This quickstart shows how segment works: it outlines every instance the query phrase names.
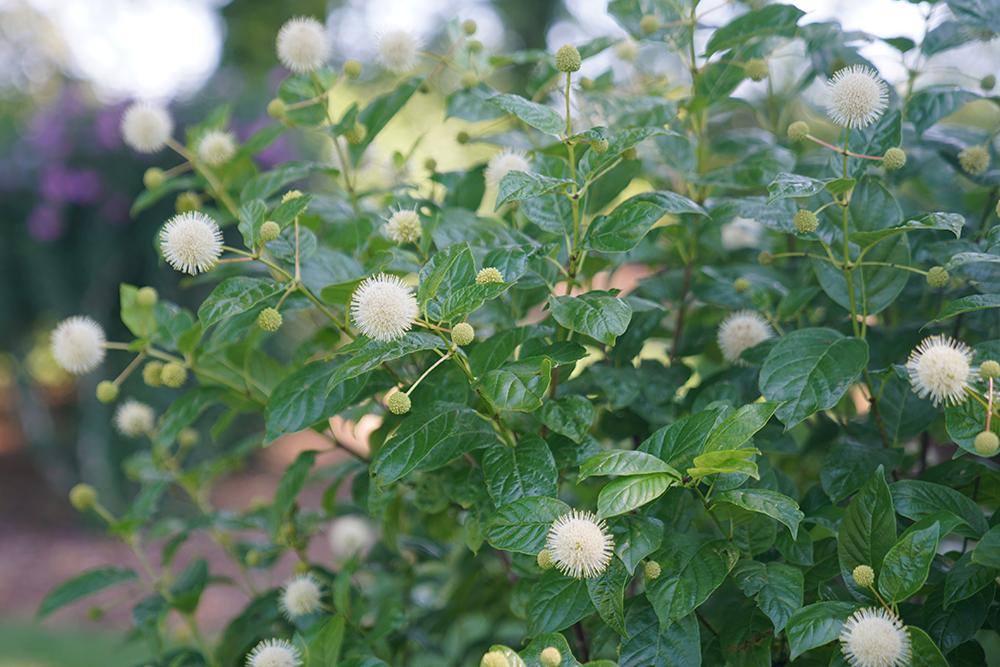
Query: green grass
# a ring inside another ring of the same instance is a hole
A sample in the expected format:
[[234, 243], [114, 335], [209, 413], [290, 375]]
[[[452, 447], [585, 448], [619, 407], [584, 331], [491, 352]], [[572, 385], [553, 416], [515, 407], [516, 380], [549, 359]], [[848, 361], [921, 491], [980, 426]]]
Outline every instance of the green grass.
[[105, 632], [95, 628], [87, 629], [50, 628], [33, 625], [3, 622], [0, 626], [0, 667], [93, 667], [97, 665], [104, 667], [136, 667], [149, 655], [141, 645], [124, 643], [124, 633]]

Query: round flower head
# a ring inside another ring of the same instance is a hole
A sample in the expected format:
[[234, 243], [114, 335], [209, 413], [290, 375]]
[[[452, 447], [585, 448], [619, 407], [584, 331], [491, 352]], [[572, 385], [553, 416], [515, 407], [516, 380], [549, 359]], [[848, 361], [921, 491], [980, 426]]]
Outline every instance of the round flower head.
[[566, 44], [559, 48], [555, 55], [555, 63], [558, 70], [566, 73], [579, 71], [582, 63], [581, 55], [576, 47], [570, 44]]
[[947, 336], [938, 335], [925, 338], [912, 352], [906, 365], [914, 391], [923, 398], [930, 398], [934, 405], [962, 403], [965, 399], [965, 390], [975, 377], [975, 371], [971, 368], [972, 352], [968, 346]]
[[964, 148], [958, 155], [959, 162], [963, 170], [972, 175], [979, 175], [985, 172], [989, 168], [990, 162], [990, 156], [988, 151], [985, 147], [976, 145]]
[[173, 121], [164, 107], [147, 103], [134, 103], [126, 109], [121, 122], [121, 131], [124, 142], [139, 153], [151, 153], [156, 152], [163, 148], [171, 136], [173, 128]]
[[410, 329], [419, 312], [418, 305], [411, 289], [399, 277], [383, 274], [379, 274], [363, 281], [357, 288], [352, 296], [351, 307], [352, 319], [364, 335], [376, 341], [386, 342], [398, 339], [405, 335]]
[[248, 655], [246, 662], [247, 667], [298, 667], [302, 664], [299, 653], [293, 644], [285, 640], [275, 639], [260, 641]]
[[412, 406], [411, 400], [407, 394], [401, 391], [395, 390], [387, 396], [385, 401], [386, 405], [390, 412], [396, 415], [403, 415], [408, 413]]
[[131, 438], [136, 438], [149, 433], [153, 430], [155, 417], [153, 408], [146, 404], [135, 400], [129, 399], [120, 405], [115, 414], [114, 419], [115, 426], [121, 434]]
[[982, 431], [974, 437], [973, 446], [977, 454], [986, 457], [991, 457], [996, 454], [1000, 447], [1000, 437], [995, 433], [991, 431]]
[[861, 564], [852, 569], [852, 577], [857, 585], [866, 588], [871, 587], [875, 581], [875, 575], [874, 571], [869, 565]]
[[160, 242], [162, 254], [168, 263], [176, 270], [193, 275], [209, 270], [215, 266], [222, 252], [222, 233], [213, 219], [201, 212], [193, 211], [176, 215], [169, 220], [160, 231]]
[[771, 328], [765, 318], [755, 311], [743, 310], [732, 314], [725, 318], [719, 327], [717, 337], [718, 344], [725, 359], [731, 363], [742, 364], [741, 356], [743, 352], [772, 337], [773, 333]]
[[493, 156], [489, 161], [485, 173], [485, 178], [487, 183], [494, 187], [498, 187], [505, 175], [512, 171], [518, 171], [531, 172], [530, 164], [523, 152], [519, 151], [506, 150]]
[[234, 156], [237, 150], [235, 139], [232, 133], [219, 130], [212, 130], [205, 133], [198, 143], [197, 150], [198, 158], [207, 165], [213, 167], [220, 166], [230, 161]]
[[496, 267], [484, 267], [478, 272], [475, 280], [476, 284], [503, 283], [504, 281], [502, 274]]
[[365, 556], [377, 542], [377, 536], [371, 524], [364, 518], [354, 515], [346, 515], [332, 520], [329, 529], [328, 538], [334, 561], [343, 562], [355, 556]]
[[550, 554], [555, 567], [564, 574], [577, 578], [593, 578], [604, 572], [611, 560], [614, 544], [603, 520], [598, 520], [595, 514], [573, 510], [555, 520], [549, 530], [546, 542], [546, 549]]
[[319, 21], [308, 17], [295, 17], [286, 22], [279, 31], [276, 41], [276, 49], [279, 60], [288, 69], [297, 73], [311, 72], [321, 67], [327, 60], [330, 50], [330, 45], [325, 28]]
[[73, 374], [80, 375], [94, 370], [104, 360], [106, 336], [102, 328], [93, 318], [85, 316], [73, 316], [61, 322], [51, 334], [51, 348], [54, 359], [62, 369]]
[[410, 71], [416, 65], [419, 45], [413, 34], [405, 30], [398, 29], [387, 31], [378, 37], [378, 60], [388, 70], [398, 73], [404, 73]]
[[888, 88], [875, 70], [865, 65], [853, 65], [836, 72], [827, 84], [829, 98], [828, 105], [828, 114], [835, 123], [841, 126], [854, 129], [867, 127], [879, 119], [888, 106]]
[[562, 656], [559, 650], [553, 646], [548, 646], [540, 652], [540, 661], [543, 667], [558, 667], [562, 661]]
[[311, 575], [307, 574], [293, 578], [283, 587], [279, 603], [282, 611], [290, 620], [299, 617], [308, 615], [319, 611], [321, 607], [322, 590], [321, 583]]
[[882, 608], [864, 608], [852, 614], [843, 625], [839, 638], [844, 656], [852, 667], [901, 667], [909, 664], [911, 644], [909, 634], [899, 619]]
[[403, 209], [395, 212], [388, 218], [384, 227], [384, 231], [386, 236], [398, 244], [415, 243], [421, 238], [421, 224], [419, 216], [414, 210]]

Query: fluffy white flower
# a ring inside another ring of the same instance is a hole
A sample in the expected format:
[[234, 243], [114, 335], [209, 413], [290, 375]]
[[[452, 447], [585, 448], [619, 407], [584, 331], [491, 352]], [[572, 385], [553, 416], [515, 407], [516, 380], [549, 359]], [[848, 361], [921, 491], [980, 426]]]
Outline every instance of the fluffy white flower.
[[330, 52], [330, 45], [325, 27], [318, 20], [308, 17], [295, 17], [286, 22], [279, 31], [276, 40], [276, 49], [279, 60], [288, 69], [297, 73], [311, 72], [321, 67], [326, 61]]
[[398, 29], [386, 31], [378, 37], [378, 59], [385, 68], [396, 73], [404, 73], [410, 71], [416, 65], [419, 46], [418, 41], [414, 35], [407, 30]]
[[64, 320], [56, 327], [51, 336], [51, 348], [54, 359], [63, 369], [73, 374], [80, 375], [94, 370], [104, 359], [106, 337], [103, 329], [95, 320], [86, 316], [74, 316]]
[[149, 433], [153, 430], [155, 419], [153, 408], [146, 404], [130, 398], [119, 406], [114, 417], [115, 426], [120, 433], [128, 437], [135, 438]]
[[199, 159], [210, 167], [220, 166], [230, 161], [235, 155], [237, 148], [235, 139], [232, 133], [219, 130], [212, 130], [204, 133], [197, 146], [197, 154]]
[[140, 153], [152, 153], [161, 150], [170, 138], [173, 128], [173, 121], [167, 110], [160, 106], [148, 103], [141, 102], [130, 105], [123, 115], [121, 123], [121, 131], [125, 143]]
[[736, 217], [721, 227], [721, 240], [723, 248], [730, 251], [739, 249], [759, 247], [762, 238], [764, 227], [758, 220], [750, 218]]
[[901, 667], [909, 664], [911, 649], [910, 637], [906, 629], [898, 618], [881, 608], [864, 608], [851, 615], [844, 624], [839, 637], [843, 654], [852, 667]]
[[328, 535], [329, 543], [335, 562], [343, 562], [356, 555], [363, 556], [367, 554], [377, 541], [377, 536], [371, 524], [365, 519], [359, 516], [351, 515], [346, 515], [333, 520], [330, 525]]
[[321, 609], [322, 588], [320, 583], [313, 575], [306, 574], [292, 579], [283, 587], [279, 603], [284, 614], [290, 619], [314, 613]]
[[222, 233], [215, 221], [205, 214], [197, 211], [192, 211], [173, 216], [160, 231], [160, 243], [163, 256], [174, 269], [192, 275], [209, 270], [215, 266], [222, 252]]
[[836, 124], [849, 128], [864, 128], [877, 121], [888, 107], [888, 87], [875, 70], [865, 65], [853, 65], [837, 71], [827, 83], [828, 95], [828, 114]]
[[718, 329], [717, 341], [725, 359], [731, 363], [744, 364], [740, 358], [744, 351], [772, 337], [773, 333], [771, 328], [765, 318], [755, 311], [747, 310], [741, 310], [730, 315], [723, 320]]
[[485, 173], [486, 182], [493, 187], [498, 187], [504, 176], [511, 171], [518, 171], [531, 172], [530, 164], [525, 154], [520, 151], [506, 150], [495, 155], [489, 160]]
[[930, 398], [935, 405], [962, 403], [965, 399], [965, 390], [971, 381], [975, 379], [976, 372], [971, 366], [972, 352], [968, 346], [943, 334], [925, 338], [911, 353], [906, 365], [914, 391], [923, 398]]
[[411, 289], [398, 277], [384, 274], [380, 274], [363, 280], [352, 295], [351, 308], [352, 319], [364, 335], [376, 341], [386, 342], [398, 339], [409, 331], [419, 312], [418, 304]]
[[604, 521], [599, 519], [592, 513], [573, 510], [553, 521], [548, 533], [546, 545], [555, 566], [564, 574], [577, 578], [592, 578], [601, 574], [609, 564], [613, 553], [614, 543]]
[[259, 642], [248, 655], [246, 662], [247, 667], [299, 667], [302, 663], [299, 652], [294, 645], [286, 640], [276, 639], [270, 639]]
[[384, 231], [386, 236], [397, 243], [415, 243], [421, 238], [421, 224], [419, 216], [415, 210], [402, 209], [395, 212], [388, 218], [384, 227]]

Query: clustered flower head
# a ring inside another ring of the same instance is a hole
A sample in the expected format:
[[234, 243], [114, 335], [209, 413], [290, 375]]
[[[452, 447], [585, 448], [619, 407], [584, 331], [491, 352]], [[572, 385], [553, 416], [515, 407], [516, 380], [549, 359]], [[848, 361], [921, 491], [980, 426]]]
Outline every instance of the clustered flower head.
[[93, 370], [104, 360], [106, 338], [103, 328], [92, 318], [85, 316], [73, 316], [61, 322], [51, 334], [51, 350], [54, 358], [60, 367], [72, 374], [81, 375]]
[[748, 310], [741, 310], [730, 315], [723, 320], [718, 329], [717, 341], [725, 359], [731, 363], [742, 364], [741, 355], [745, 351], [772, 337], [773, 332], [767, 320], [757, 312]]
[[279, 330], [283, 322], [283, 318], [280, 312], [276, 309], [272, 307], [267, 307], [260, 312], [257, 319], [257, 324], [262, 330], [270, 332], [275, 332]]
[[548, 533], [545, 548], [550, 554], [555, 567], [562, 573], [575, 578], [592, 578], [599, 575], [608, 567], [613, 553], [614, 543], [604, 521], [599, 519], [592, 513], [573, 510], [558, 518], [552, 523]]
[[286, 22], [279, 31], [276, 40], [276, 49], [279, 60], [288, 69], [297, 73], [311, 72], [323, 66], [330, 54], [330, 45], [325, 27], [316, 19], [309, 17], [295, 17]]
[[489, 160], [485, 173], [485, 178], [488, 184], [494, 187], [498, 187], [500, 183], [506, 175], [512, 171], [517, 171], [530, 172], [531, 168], [526, 156], [522, 151], [510, 150], [506, 150], [495, 155]]
[[412, 403], [410, 398], [406, 393], [399, 391], [394, 391], [386, 397], [386, 406], [390, 412], [396, 415], [401, 415], [406, 414], [410, 411]]
[[386, 236], [398, 244], [415, 243], [420, 239], [422, 231], [421, 224], [419, 216], [415, 210], [405, 209], [401, 209], [393, 213], [386, 222], [384, 229]]
[[988, 169], [990, 164], [990, 156], [988, 150], [982, 146], [974, 145], [965, 148], [959, 152], [958, 157], [961, 166], [963, 170], [972, 175], [980, 175]]
[[906, 365], [914, 391], [923, 398], [929, 398], [935, 406], [942, 404], [956, 404], [965, 401], [965, 390], [975, 378], [976, 372], [971, 366], [972, 352], [968, 345], [944, 335], [936, 335], [924, 339], [911, 353]]
[[902, 667], [909, 664], [911, 649], [911, 641], [906, 629], [897, 617], [881, 608], [864, 608], [851, 615], [843, 625], [839, 638], [844, 656], [852, 667]]
[[378, 57], [380, 62], [386, 69], [398, 73], [404, 73], [410, 71], [416, 65], [418, 53], [419, 44], [415, 36], [407, 30], [395, 29], [382, 33], [378, 40]]
[[365, 556], [375, 544], [377, 540], [377, 536], [369, 521], [362, 517], [354, 515], [346, 515], [332, 520], [329, 528], [328, 539], [335, 562], [343, 562], [355, 556]]
[[480, 667], [509, 667], [509, 664], [505, 655], [500, 651], [492, 650], [484, 654], [480, 662]]
[[279, 604], [284, 614], [291, 620], [317, 612], [321, 609], [322, 597], [322, 588], [320, 582], [310, 574], [306, 574], [295, 577], [285, 584], [282, 590]]
[[907, 157], [905, 151], [898, 147], [894, 147], [887, 150], [883, 157], [883, 165], [887, 170], [892, 171], [900, 169], [906, 164]]
[[378, 274], [363, 281], [354, 292], [351, 301], [351, 311], [352, 319], [364, 335], [376, 341], [387, 342], [401, 338], [412, 326], [419, 312], [419, 308], [411, 288], [398, 277], [385, 274]]
[[98, 499], [97, 493], [93, 486], [83, 483], [75, 485], [70, 491], [69, 496], [70, 502], [77, 511], [84, 512], [95, 506]]
[[787, 132], [790, 139], [794, 141], [801, 141], [807, 138], [810, 132], [810, 126], [804, 121], [794, 121], [789, 126]]
[[866, 588], [871, 587], [875, 581], [875, 575], [874, 571], [869, 565], [861, 564], [852, 569], [852, 577], [857, 585]]
[[176, 270], [193, 275], [210, 270], [215, 266], [222, 252], [222, 233], [215, 221], [206, 214], [196, 211], [177, 214], [169, 220], [160, 231], [160, 244], [162, 253], [167, 262]]
[[459, 346], [467, 345], [473, 341], [475, 337], [475, 331], [473, 327], [465, 321], [454, 326], [452, 330], [452, 339], [455, 344]]
[[502, 274], [496, 267], [484, 267], [478, 272], [475, 280], [476, 284], [504, 283], [504, 280]]
[[996, 454], [1000, 447], [1000, 437], [992, 431], [981, 431], [976, 435], [973, 442], [973, 446], [977, 454], [984, 457], [991, 457]]
[[765, 80], [768, 76], [769, 72], [768, 65], [765, 60], [759, 58], [755, 58], [750, 60], [746, 63], [745, 70], [750, 79], [757, 82]]
[[154, 429], [155, 414], [151, 406], [133, 399], [129, 399], [120, 405], [114, 414], [114, 422], [117, 429], [122, 435], [132, 438], [137, 438], [150, 433]]
[[829, 97], [828, 106], [828, 113], [832, 120], [839, 125], [852, 129], [868, 127], [879, 119], [888, 106], [888, 87], [875, 70], [865, 65], [853, 65], [837, 71], [827, 84]]
[[566, 44], [559, 48], [555, 55], [555, 62], [557, 70], [561, 72], [567, 73], [579, 71], [581, 67], [582, 63], [581, 55], [576, 47], [570, 44]]
[[799, 209], [795, 214], [793, 218], [793, 223], [797, 232], [805, 234], [815, 232], [818, 227], [818, 218], [811, 210], [803, 209]]
[[554, 646], [548, 646], [541, 651], [539, 658], [543, 667], [558, 667], [562, 662], [562, 656], [560, 651]]
[[197, 154], [199, 159], [210, 167], [220, 166], [230, 161], [234, 156], [237, 150], [235, 138], [232, 133], [220, 130], [210, 130], [203, 135], [197, 146]]
[[926, 280], [928, 285], [933, 288], [941, 288], [948, 285], [950, 278], [949, 272], [943, 266], [935, 266], [928, 270]]
[[141, 102], [130, 105], [122, 116], [121, 127], [122, 136], [125, 143], [138, 152], [143, 153], [152, 153], [161, 150], [170, 139], [173, 129], [173, 122], [171, 117], [164, 107], [150, 103]]
[[259, 642], [248, 655], [246, 662], [247, 667], [299, 667], [302, 663], [298, 649], [290, 641], [279, 639], [270, 639]]

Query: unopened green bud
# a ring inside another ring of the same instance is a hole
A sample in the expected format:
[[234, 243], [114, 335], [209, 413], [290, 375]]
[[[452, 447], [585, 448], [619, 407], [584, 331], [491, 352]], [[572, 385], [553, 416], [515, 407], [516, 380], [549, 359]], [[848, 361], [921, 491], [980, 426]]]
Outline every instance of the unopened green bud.
[[150, 167], [144, 173], [143, 178], [143, 182], [146, 188], [153, 189], [160, 187], [166, 180], [166, 175], [163, 169], [156, 167]]
[[280, 234], [281, 228], [275, 221], [265, 221], [260, 228], [260, 238], [262, 242], [266, 243], [277, 239]]
[[463, 145], [467, 144], [470, 140], [470, 136], [468, 132], [463, 130], [464, 131], [459, 131], [456, 135], [456, 139], [457, 143]]
[[580, 80], [580, 85], [583, 90], [588, 91], [595, 89], [595, 82], [589, 77], [582, 77]]
[[257, 324], [262, 330], [270, 332], [275, 332], [279, 330], [282, 324], [283, 318], [279, 311], [271, 306], [262, 310], [259, 314], [257, 320]]
[[475, 20], [467, 19], [462, 22], [462, 29], [465, 34], [466, 35], [470, 36], [476, 33], [477, 29], [477, 24]]
[[172, 362], [164, 364], [161, 373], [161, 380], [163, 385], [170, 388], [180, 388], [186, 381], [188, 372], [184, 366], [178, 363]]
[[69, 499], [73, 507], [80, 512], [84, 512], [92, 508], [96, 505], [98, 497], [95, 489], [91, 485], [82, 483], [76, 485], [70, 490]]
[[883, 166], [888, 170], [892, 171], [900, 169], [906, 164], [907, 157], [905, 152], [902, 148], [894, 147], [887, 150], [883, 158]]
[[795, 121], [788, 126], [787, 133], [789, 138], [793, 141], [801, 141], [807, 138], [810, 132], [810, 126], [804, 121]]
[[193, 428], [187, 427], [180, 431], [177, 437], [178, 444], [182, 449], [187, 449], [197, 444], [200, 438], [198, 431]]
[[462, 346], [467, 345], [473, 341], [475, 337], [475, 332], [473, 327], [465, 322], [454, 325], [452, 332], [452, 341], [458, 346]]
[[474, 54], [478, 53], [482, 51], [484, 46], [482, 42], [478, 40], [469, 40], [467, 43], [467, 48], [470, 53]]
[[990, 164], [990, 156], [988, 150], [983, 146], [968, 146], [957, 155], [962, 169], [971, 175], [979, 175], [985, 172], [988, 168]]
[[97, 606], [93, 606], [88, 609], [87, 613], [88, 619], [94, 622], [98, 622], [104, 619], [105, 615], [105, 611], [100, 607]]
[[548, 570], [554, 567], [554, 561], [550, 552], [546, 549], [542, 549], [536, 556], [536, 561], [539, 568], [543, 570]]
[[657, 31], [660, 27], [660, 22], [656, 16], [650, 15], [645, 15], [641, 17], [639, 25], [641, 32], [645, 35], [651, 34]]
[[815, 232], [818, 227], [818, 218], [812, 211], [805, 209], [799, 209], [794, 216], [793, 223], [797, 232], [802, 234]]
[[647, 580], [654, 580], [658, 578], [662, 572], [660, 564], [655, 561], [646, 561], [644, 565], [644, 575]]
[[609, 143], [607, 139], [596, 139], [590, 142], [591, 148], [598, 154], [602, 154], [608, 151]]
[[262, 563], [265, 555], [260, 551], [256, 549], [251, 549], [246, 552], [245, 560], [247, 564], [252, 567], [256, 567]]
[[622, 152], [622, 160], [634, 160], [638, 159], [638, 154], [636, 148], [632, 147]]
[[1000, 447], [1000, 439], [993, 431], [982, 431], [974, 438], [974, 448], [977, 454], [984, 457], [991, 457], [996, 454]]
[[774, 260], [773, 254], [768, 251], [761, 251], [758, 256], [758, 261], [761, 265], [766, 266], [771, 265]]
[[1000, 378], [1000, 363], [991, 359], [983, 362], [980, 366], [979, 371], [982, 378], [987, 379], [995, 379]]
[[928, 272], [926, 278], [928, 285], [933, 288], [942, 288], [948, 285], [950, 278], [949, 273], [943, 266], [934, 266]]
[[980, 81], [981, 88], [985, 91], [990, 91], [995, 87], [996, 83], [996, 76], [992, 74], [984, 76]]
[[271, 117], [279, 120], [284, 119], [286, 112], [286, 105], [284, 101], [278, 98], [274, 98], [268, 103], [266, 109], [266, 113]]
[[863, 588], [869, 588], [875, 583], [875, 574], [873, 570], [869, 565], [861, 564], [852, 569], [852, 577], [857, 585]]
[[437, 165], [437, 161], [432, 157], [427, 157], [424, 162], [424, 166], [426, 170], [432, 172], [436, 171]]
[[149, 308], [154, 306], [158, 300], [158, 294], [156, 289], [149, 286], [145, 286], [136, 291], [136, 303], [142, 307]]
[[479, 80], [476, 74], [472, 71], [468, 71], [462, 74], [461, 81], [461, 85], [464, 89], [468, 89], [476, 86]]
[[150, 361], [143, 367], [142, 374], [143, 380], [146, 385], [152, 387], [158, 387], [162, 385], [162, 377], [163, 363], [156, 361]]
[[427, 94], [431, 92], [430, 85], [425, 81], [421, 82], [417, 89], [420, 94]]
[[733, 283], [733, 287], [736, 292], [741, 293], [747, 291], [751, 287], [751, 283], [746, 277], [740, 277], [735, 279]]
[[411, 408], [411, 398], [405, 393], [395, 389], [386, 399], [386, 406], [392, 414], [401, 415], [409, 412]]
[[352, 144], [360, 144], [364, 139], [366, 137], [367, 131], [366, 127], [362, 124], [356, 122], [344, 135], [348, 142]]
[[767, 63], [764, 59], [755, 58], [748, 61], [745, 66], [745, 70], [750, 79], [758, 82], [765, 80], [768, 76], [769, 72]]
[[553, 646], [547, 646], [540, 654], [540, 662], [543, 667], [558, 667], [562, 662], [562, 656], [559, 650]]
[[577, 48], [567, 43], [558, 49], [555, 56], [555, 61], [556, 67], [559, 71], [568, 73], [577, 71], [581, 68], [582, 62], [581, 56]]
[[198, 194], [192, 191], [186, 191], [178, 195], [175, 201], [175, 208], [178, 213], [182, 213], [196, 211], [200, 209], [202, 205], [201, 199]]
[[357, 79], [362, 72], [363, 67], [361, 62], [353, 59], [345, 61], [342, 70], [345, 76], [350, 79]]
[[100, 382], [97, 386], [96, 391], [96, 395], [99, 401], [107, 404], [115, 401], [119, 394], [119, 388], [114, 382], [105, 380]]

